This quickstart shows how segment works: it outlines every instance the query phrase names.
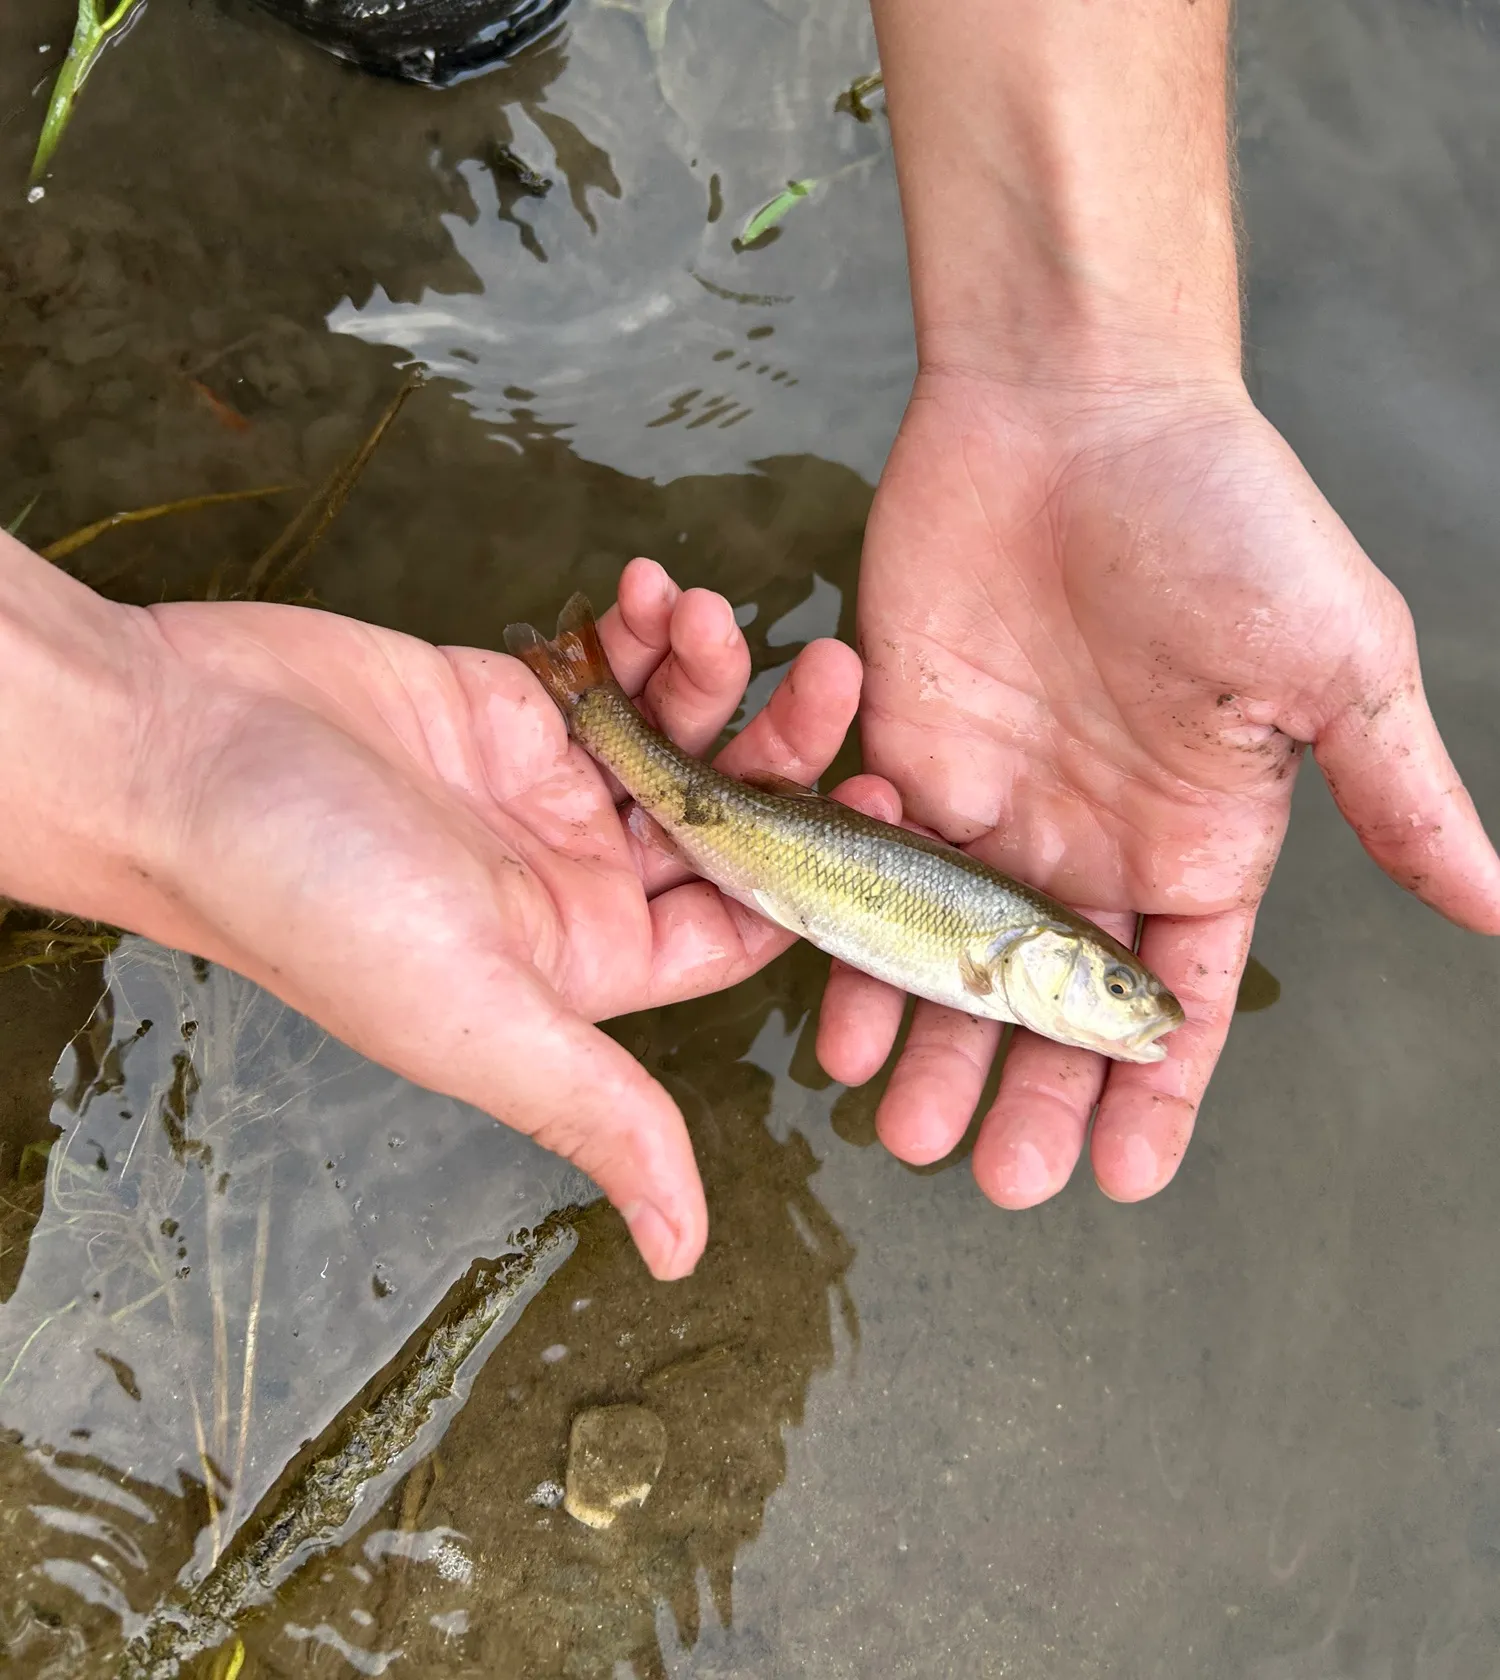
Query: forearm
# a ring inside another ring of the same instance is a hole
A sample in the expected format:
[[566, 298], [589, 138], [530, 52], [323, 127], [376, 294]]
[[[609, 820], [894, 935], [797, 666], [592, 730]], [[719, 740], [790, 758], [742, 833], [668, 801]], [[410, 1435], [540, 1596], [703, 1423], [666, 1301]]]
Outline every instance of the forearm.
[[907, 230], [919, 351], [924, 368], [980, 372], [1023, 382], [1061, 377], [1238, 377], [1239, 303], [1228, 120], [1228, 0], [873, 0]]
[[140, 696], [149, 692], [150, 631], [142, 616], [109, 603], [0, 532], [0, 895], [101, 920], [126, 921], [152, 894], [137, 814], [151, 796], [133, 785], [144, 710]]

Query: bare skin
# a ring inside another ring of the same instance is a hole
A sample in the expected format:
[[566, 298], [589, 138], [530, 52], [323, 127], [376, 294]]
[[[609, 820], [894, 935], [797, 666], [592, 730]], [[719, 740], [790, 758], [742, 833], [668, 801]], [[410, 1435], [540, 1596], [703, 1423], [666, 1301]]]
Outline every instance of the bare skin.
[[[1106, 1194], [1127, 1202], [1158, 1192], [1176, 1171], [1229, 1026], [1256, 914], [1285, 832], [1295, 772], [1309, 743], [1347, 819], [1391, 878], [1464, 927], [1500, 934], [1500, 866], [1423, 698], [1411, 615], [1247, 395], [1239, 373], [1238, 299], [1225, 128], [1226, 0], [945, 0], [875, 0], [906, 218], [921, 371], [868, 525], [859, 602], [866, 762], [904, 795], [906, 815], [1092, 914], [1123, 938], [1145, 914], [1142, 954], [1188, 1010], [1162, 1064], [1123, 1067], [1019, 1033], [974, 1152], [973, 1172], [995, 1203], [1026, 1208], [1065, 1185], [1090, 1135], [1093, 1172]], [[914, 1164], [946, 1155], [967, 1127], [998, 1043], [997, 1027], [922, 1003], [877, 1117], [887, 1147]], [[891, 1052], [904, 999], [871, 979], [836, 970], [825, 1000], [818, 1048], [829, 1073], [853, 1084], [870, 1077]]]
[[[473, 1103], [574, 1161], [619, 1205], [649, 1266], [662, 1279], [690, 1272], [706, 1241], [707, 1213], [683, 1118], [664, 1090], [592, 1022], [734, 984], [785, 950], [790, 938], [636, 845], [610, 788], [525, 667], [502, 654], [430, 645], [325, 613], [244, 603], [172, 605], [144, 612], [107, 603], [12, 542], [0, 537], [0, 666], [8, 673], [0, 729], [0, 783], [24, 818], [0, 831], [0, 893], [117, 924], [239, 970], [376, 1060], [421, 1084]], [[749, 653], [722, 596], [678, 589], [655, 562], [633, 561], [600, 628], [614, 669], [659, 725], [691, 752], [706, 750], [737, 706], [749, 674]], [[823, 641], [806, 649], [769, 704], [719, 760], [732, 774], [764, 769], [809, 782], [827, 766], [852, 722], [861, 674], [849, 648]]]

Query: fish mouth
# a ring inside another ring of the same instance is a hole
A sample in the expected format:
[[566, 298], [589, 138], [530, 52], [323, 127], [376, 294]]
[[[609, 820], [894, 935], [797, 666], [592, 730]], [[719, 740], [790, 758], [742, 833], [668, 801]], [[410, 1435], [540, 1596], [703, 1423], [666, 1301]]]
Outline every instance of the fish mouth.
[[1165, 1035], [1184, 1024], [1186, 1015], [1180, 1004], [1171, 994], [1165, 994], [1162, 999], [1163, 1009], [1159, 1017], [1122, 1042], [1115, 1053], [1119, 1058], [1140, 1063], [1153, 1063], [1165, 1060], [1168, 1054], [1167, 1047], [1158, 1041]]

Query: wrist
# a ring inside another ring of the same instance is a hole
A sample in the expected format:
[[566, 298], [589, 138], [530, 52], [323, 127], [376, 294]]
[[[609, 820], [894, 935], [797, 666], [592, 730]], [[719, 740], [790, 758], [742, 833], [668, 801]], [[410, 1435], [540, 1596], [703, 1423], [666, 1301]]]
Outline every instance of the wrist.
[[163, 815], [149, 789], [164, 787], [161, 773], [144, 778], [140, 760], [161, 653], [147, 616], [104, 599], [0, 532], [0, 847], [0, 895], [96, 921], [139, 927], [151, 920], [163, 865], [149, 833]]
[[1228, 0], [1114, 0], [1105, 8], [1084, 0], [948, 0], [936, 10], [922, 0], [874, 0], [908, 243], [919, 362], [924, 369], [960, 371], [1017, 383], [1080, 385], [1239, 376], [1240, 298], [1228, 111]]

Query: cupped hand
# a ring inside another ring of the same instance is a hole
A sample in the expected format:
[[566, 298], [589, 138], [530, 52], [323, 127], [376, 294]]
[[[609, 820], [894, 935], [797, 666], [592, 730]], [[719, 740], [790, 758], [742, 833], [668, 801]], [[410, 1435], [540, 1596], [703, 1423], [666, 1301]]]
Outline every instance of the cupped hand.
[[[1084, 911], [1128, 942], [1143, 914], [1140, 951], [1188, 1012], [1159, 1065], [1119, 1065], [1018, 1032], [975, 1147], [973, 1172], [992, 1200], [1015, 1209], [1040, 1202], [1067, 1183], [1093, 1123], [1091, 1157], [1100, 1188], [1120, 1201], [1150, 1196], [1174, 1175], [1230, 1024], [1255, 917], [1287, 825], [1295, 769], [1308, 743], [1363, 845], [1394, 880], [1464, 927], [1500, 933], [1500, 863], [1442, 744], [1422, 692], [1411, 615], [1238, 384], [1026, 395], [967, 373], [921, 378], [880, 486], [867, 533], [859, 606], [865, 763], [902, 790], [907, 816]], [[877, 1117], [882, 1140], [909, 1163], [941, 1159], [968, 1127], [998, 1045], [1000, 1027], [920, 1002]], [[905, 1000], [879, 983], [836, 967], [826, 995], [818, 1048], [829, 1073], [852, 1084], [870, 1077], [891, 1052]]]
[[[142, 673], [133, 804], [142, 815], [130, 845], [139, 899], [120, 920], [155, 938], [235, 968], [382, 1064], [423, 1085], [475, 1104], [578, 1164], [621, 1209], [650, 1268], [664, 1279], [691, 1271], [706, 1238], [706, 1210], [688, 1136], [676, 1105], [631, 1056], [591, 1023], [730, 985], [769, 962], [791, 939], [636, 844], [602, 772], [567, 736], [563, 719], [524, 665], [500, 653], [438, 647], [346, 619], [293, 607], [232, 603], [167, 605], [134, 619]], [[615, 673], [658, 725], [692, 753], [708, 750], [740, 701], [749, 672], [748, 652], [726, 601], [701, 589], [682, 593], [654, 562], [633, 561], [600, 628]], [[853, 651], [826, 641], [807, 647], [766, 708], [727, 747], [719, 763], [734, 774], [763, 769], [810, 782], [827, 766], [852, 721], [861, 678]]]

